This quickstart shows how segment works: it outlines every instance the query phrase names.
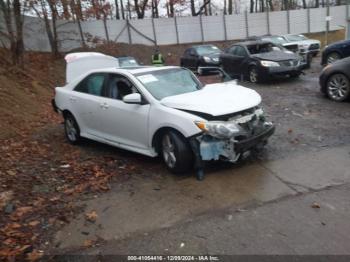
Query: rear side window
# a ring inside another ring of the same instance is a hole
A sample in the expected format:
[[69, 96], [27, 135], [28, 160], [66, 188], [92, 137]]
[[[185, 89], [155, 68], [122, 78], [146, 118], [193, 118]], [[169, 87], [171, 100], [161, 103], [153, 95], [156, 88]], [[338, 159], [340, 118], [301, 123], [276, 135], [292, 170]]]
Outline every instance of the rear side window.
[[80, 92], [98, 96], [104, 96], [104, 88], [105, 74], [93, 74], [88, 76], [73, 90]]

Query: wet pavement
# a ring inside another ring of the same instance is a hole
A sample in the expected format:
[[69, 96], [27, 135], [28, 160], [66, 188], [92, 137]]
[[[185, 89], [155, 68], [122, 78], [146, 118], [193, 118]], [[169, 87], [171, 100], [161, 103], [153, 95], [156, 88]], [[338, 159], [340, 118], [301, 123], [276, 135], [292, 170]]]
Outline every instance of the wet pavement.
[[[140, 254], [186, 253], [245, 254], [315, 254], [326, 253], [343, 254], [350, 250], [346, 244], [337, 246], [333, 242], [343, 241], [348, 242], [349, 229], [350, 209], [349, 200], [346, 196], [349, 188], [346, 184], [350, 183], [350, 103], [335, 103], [323, 97], [318, 88], [319, 59], [315, 59], [312, 69], [299, 79], [287, 80], [276, 80], [263, 85], [242, 84], [258, 91], [263, 96], [263, 106], [269, 117], [277, 126], [276, 132], [263, 152], [237, 165], [221, 163], [209, 163], [206, 168], [206, 179], [200, 183], [192, 176], [177, 177], [168, 173], [158, 159], [151, 159], [95, 143], [87, 144], [83, 148], [93, 154], [124, 154], [127, 159], [135, 159], [145, 169], [141, 174], [133, 175], [124, 180], [114, 184], [110, 192], [86, 200], [76, 205], [82, 206], [82, 213], [55, 236], [55, 252], [71, 253], [81, 248], [85, 240], [93, 240], [99, 242], [100, 246], [90, 250], [80, 251], [86, 253], [121, 254], [140, 252]], [[85, 212], [95, 211], [98, 215], [96, 222], [92, 223], [85, 220]], [[319, 213], [309, 207], [314, 199], [320, 202], [322, 207]], [[178, 247], [185, 240], [185, 248]], [[305, 243], [311, 243], [308, 249], [304, 247]], [[331, 242], [327, 241], [327, 236], [333, 238]]]

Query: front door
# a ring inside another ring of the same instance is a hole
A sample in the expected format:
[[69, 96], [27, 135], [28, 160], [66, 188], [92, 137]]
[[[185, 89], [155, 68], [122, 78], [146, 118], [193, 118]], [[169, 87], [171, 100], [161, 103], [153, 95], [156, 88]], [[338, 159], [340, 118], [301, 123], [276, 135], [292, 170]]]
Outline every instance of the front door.
[[107, 98], [105, 98], [104, 104], [99, 113], [101, 124], [100, 128], [104, 135], [104, 139], [121, 144], [139, 148], [146, 149], [149, 147], [148, 142], [148, 119], [150, 107], [150, 104], [146, 103], [142, 104], [128, 104], [122, 101], [124, 96], [138, 91], [133, 83], [125, 76], [117, 74], [109, 74], [106, 84], [106, 94]]

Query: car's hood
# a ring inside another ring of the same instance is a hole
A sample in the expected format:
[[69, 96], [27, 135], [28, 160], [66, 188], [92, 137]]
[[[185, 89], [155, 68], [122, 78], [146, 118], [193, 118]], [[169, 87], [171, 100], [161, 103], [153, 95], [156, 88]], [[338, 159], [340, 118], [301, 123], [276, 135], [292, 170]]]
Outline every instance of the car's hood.
[[277, 61], [283, 61], [287, 60], [298, 59], [298, 57], [296, 54], [288, 52], [280, 51], [274, 51], [270, 52], [257, 54], [255, 54], [251, 56], [262, 60]]
[[221, 53], [222, 52], [218, 52], [216, 53], [211, 53], [203, 55], [201, 56], [204, 56], [212, 58], [219, 58]]
[[290, 42], [293, 43], [300, 45], [307, 45], [316, 44], [320, 44], [320, 41], [316, 40], [308, 39], [309, 40], [295, 41]]
[[238, 85], [233, 81], [229, 82], [206, 85], [203, 89], [197, 91], [164, 98], [160, 101], [162, 105], [173, 108], [189, 111], [199, 112], [216, 116], [224, 115], [234, 113], [251, 108], [260, 104], [261, 98], [257, 92], [251, 89]]

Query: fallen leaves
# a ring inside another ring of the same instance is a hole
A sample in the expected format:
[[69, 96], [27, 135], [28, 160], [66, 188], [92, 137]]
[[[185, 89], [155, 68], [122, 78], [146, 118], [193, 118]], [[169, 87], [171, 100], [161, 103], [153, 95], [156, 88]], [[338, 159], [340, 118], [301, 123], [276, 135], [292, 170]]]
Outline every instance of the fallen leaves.
[[314, 202], [311, 206], [312, 208], [319, 209], [320, 208], [320, 204], [316, 202]]
[[95, 222], [97, 220], [98, 216], [96, 212], [97, 211], [92, 211], [90, 212], [85, 214], [85, 219], [90, 222]]
[[89, 239], [85, 240], [83, 243], [83, 246], [87, 248], [90, 247], [92, 247], [94, 245], [94, 241], [92, 240], [87, 240]]

